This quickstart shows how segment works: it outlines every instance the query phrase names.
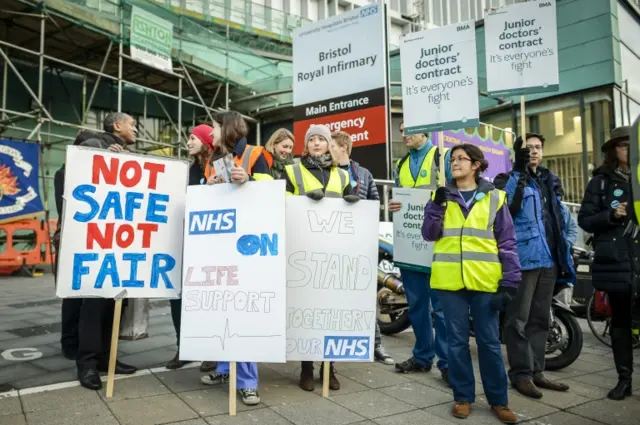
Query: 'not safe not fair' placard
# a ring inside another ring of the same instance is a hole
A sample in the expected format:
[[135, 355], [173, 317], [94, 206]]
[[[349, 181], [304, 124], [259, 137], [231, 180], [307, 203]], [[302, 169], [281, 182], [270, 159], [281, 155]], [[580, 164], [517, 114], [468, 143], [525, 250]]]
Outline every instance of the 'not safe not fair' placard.
[[126, 289], [128, 298], [176, 298], [180, 297], [184, 206], [187, 181], [187, 163], [182, 161], [106, 151], [74, 146], [67, 147], [61, 245], [57, 281], [57, 296], [62, 298], [71, 297], [95, 297], [112, 298]]
[[476, 127], [479, 122], [479, 112], [475, 25], [472, 20], [444, 27], [408, 34], [401, 39], [400, 53], [402, 80], [403, 115], [405, 134], [413, 134], [463, 128]]

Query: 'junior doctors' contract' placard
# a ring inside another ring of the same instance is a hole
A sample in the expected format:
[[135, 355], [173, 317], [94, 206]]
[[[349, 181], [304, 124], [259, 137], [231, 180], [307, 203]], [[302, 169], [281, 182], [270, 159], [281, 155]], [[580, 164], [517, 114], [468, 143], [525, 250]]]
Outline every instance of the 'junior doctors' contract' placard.
[[433, 243], [425, 241], [421, 231], [424, 219], [424, 209], [431, 196], [432, 191], [423, 189], [393, 188], [392, 195], [394, 199], [402, 202], [401, 210], [393, 214], [393, 244], [394, 266], [422, 272], [430, 272], [433, 256]]
[[180, 298], [184, 206], [188, 163], [173, 159], [112, 152], [76, 146], [67, 146], [62, 232], [57, 281], [57, 296], [62, 298], [71, 297], [93, 297], [112, 298], [126, 290], [128, 298]]
[[187, 193], [187, 205], [185, 217], [185, 253], [180, 342], [180, 360], [264, 362], [285, 362], [286, 267], [285, 202], [284, 181], [249, 182], [242, 185], [229, 184], [189, 186]]
[[406, 134], [415, 134], [453, 129], [476, 127], [479, 122], [479, 111], [476, 50], [475, 21], [468, 21], [444, 27], [408, 34], [401, 39], [400, 54], [402, 77], [402, 90], [404, 126]]
[[320, 203], [303, 196], [291, 196], [286, 199], [288, 269], [287, 274], [287, 360], [332, 361], [372, 361], [376, 318], [377, 268], [378, 251], [379, 205], [377, 201], [361, 201], [355, 204], [348, 204], [344, 200], [324, 198]]
[[559, 75], [556, 6], [556, 0], [538, 0], [518, 3], [499, 9], [488, 14], [485, 19], [485, 37], [487, 88], [489, 96], [518, 95], [533, 93], [559, 91]]

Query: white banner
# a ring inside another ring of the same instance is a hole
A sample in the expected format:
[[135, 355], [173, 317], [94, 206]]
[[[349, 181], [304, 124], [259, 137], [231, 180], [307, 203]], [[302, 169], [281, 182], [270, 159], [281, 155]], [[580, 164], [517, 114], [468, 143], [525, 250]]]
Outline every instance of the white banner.
[[62, 298], [71, 297], [95, 297], [112, 298], [126, 289], [128, 298], [179, 298], [181, 286], [183, 223], [188, 166], [186, 162], [172, 159], [113, 152], [68, 145], [66, 156], [62, 233], [57, 280], [57, 296]]
[[421, 230], [424, 219], [424, 209], [431, 197], [432, 191], [423, 189], [393, 188], [392, 193], [393, 199], [402, 202], [401, 210], [393, 214], [393, 228], [394, 232], [393, 241], [394, 265], [398, 267], [410, 269], [418, 271], [429, 272], [431, 267], [433, 256], [433, 243], [424, 240]]
[[188, 186], [185, 219], [184, 268], [180, 345], [180, 360], [193, 360], [259, 362], [285, 362], [286, 334], [286, 243], [285, 220], [285, 181], [248, 182], [242, 185], [226, 184]]
[[475, 21], [467, 21], [452, 25], [408, 34], [401, 38], [400, 51], [404, 127], [407, 134], [414, 134], [463, 128], [476, 127], [479, 123], [479, 110], [475, 26]]
[[318, 203], [302, 196], [291, 196], [286, 199], [288, 269], [287, 274], [287, 360], [334, 361], [372, 361], [376, 318], [377, 268], [378, 251], [379, 205], [378, 201], [361, 201], [355, 204], [348, 204], [344, 200], [326, 198]]
[[489, 13], [484, 20], [486, 61], [487, 88], [489, 96], [520, 95], [531, 93], [559, 91], [559, 75], [556, 6], [556, 0], [537, 0], [513, 4]]

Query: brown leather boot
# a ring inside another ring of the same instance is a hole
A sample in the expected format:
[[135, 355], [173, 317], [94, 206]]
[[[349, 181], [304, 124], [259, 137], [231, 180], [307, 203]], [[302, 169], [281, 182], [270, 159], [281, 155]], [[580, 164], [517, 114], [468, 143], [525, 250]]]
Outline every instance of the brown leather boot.
[[569, 390], [569, 386], [563, 383], [555, 382], [550, 380], [543, 376], [539, 376], [533, 380], [534, 384], [539, 388], [550, 390], [554, 391], [565, 392]]
[[200, 367], [200, 371], [204, 373], [212, 372], [216, 370], [217, 366], [217, 362], [215, 361], [203, 361]]
[[314, 389], [313, 366], [313, 362], [309, 361], [302, 361], [301, 364], [301, 368], [300, 380], [299, 384], [300, 388], [306, 391], [313, 391]]
[[542, 398], [543, 395], [533, 382], [532, 380], [525, 380], [512, 383], [513, 388], [515, 388], [518, 392], [527, 397], [538, 399]]
[[183, 361], [179, 360], [179, 352], [177, 352], [173, 359], [168, 362], [165, 367], [168, 369], [172, 370], [181, 368], [185, 365], [191, 362], [187, 361]]
[[[329, 387], [330, 390], [336, 391], [340, 389], [340, 384], [335, 374], [335, 369], [332, 362], [330, 365]], [[324, 363], [323, 363], [320, 369], [320, 379], [322, 383], [323, 381], [324, 374], [323, 371]]]
[[471, 410], [471, 404], [467, 402], [455, 402], [452, 409], [452, 415], [457, 418], [462, 419], [466, 419], [470, 416]]
[[518, 420], [516, 415], [509, 407], [505, 405], [506, 406], [491, 406], [491, 410], [493, 411], [500, 421], [506, 424], [515, 424]]

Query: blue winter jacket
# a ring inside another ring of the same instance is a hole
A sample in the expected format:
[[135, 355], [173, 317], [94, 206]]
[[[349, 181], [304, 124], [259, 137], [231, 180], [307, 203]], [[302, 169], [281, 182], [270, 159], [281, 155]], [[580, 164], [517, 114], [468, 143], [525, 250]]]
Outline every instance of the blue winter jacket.
[[531, 270], [541, 268], [549, 268], [553, 266], [553, 261], [550, 249], [555, 249], [558, 262], [558, 282], [571, 284], [575, 282], [575, 272], [569, 246], [565, 239], [567, 232], [561, 204], [563, 191], [560, 179], [546, 168], [537, 167], [543, 182], [548, 185], [550, 192], [557, 196], [552, 196], [551, 224], [556, 231], [557, 247], [549, 247], [547, 242], [543, 210], [543, 200], [542, 191], [531, 176], [514, 171], [496, 176], [494, 182], [497, 188], [501, 188], [506, 192], [513, 218], [516, 233], [518, 254], [522, 270]]

